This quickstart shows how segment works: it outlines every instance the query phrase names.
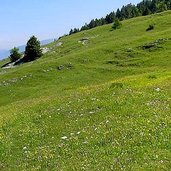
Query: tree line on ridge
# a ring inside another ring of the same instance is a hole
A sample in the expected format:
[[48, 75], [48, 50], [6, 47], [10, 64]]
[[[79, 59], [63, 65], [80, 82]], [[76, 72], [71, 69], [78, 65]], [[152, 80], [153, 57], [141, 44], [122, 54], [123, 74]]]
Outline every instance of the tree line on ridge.
[[117, 10], [115, 13], [114, 11], [109, 14], [106, 15], [106, 17], [103, 17], [99, 19], [92, 19], [87, 25], [87, 23], [79, 29], [80, 28], [75, 28], [70, 30], [69, 35], [82, 31], [87, 30], [100, 26], [107, 24], [113, 23], [116, 19], [119, 19], [121, 21], [127, 19], [134, 18], [132, 17], [144, 16], [156, 13], [162, 12], [167, 10], [171, 10], [171, 0], [143, 0], [143, 1], [139, 3], [136, 5], [132, 5], [131, 3], [127, 5], [122, 7], [121, 9], [117, 9]]

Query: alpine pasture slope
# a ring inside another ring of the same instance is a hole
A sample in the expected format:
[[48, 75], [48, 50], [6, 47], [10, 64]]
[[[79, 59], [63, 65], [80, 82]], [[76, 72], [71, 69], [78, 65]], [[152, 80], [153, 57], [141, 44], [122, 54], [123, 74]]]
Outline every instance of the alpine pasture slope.
[[[166, 170], [171, 170], [171, 11], [165, 12], [144, 17], [139, 17], [128, 20], [122, 21], [122, 28], [117, 30], [111, 30], [112, 25], [106, 25], [65, 37], [46, 46], [51, 50], [38, 60], [9, 69], [0, 69], [0, 123], [1, 127], [0, 138], [0, 170], [8, 171], [33, 170], [46, 170], [50, 171], [57, 170], [97, 170], [101, 171], [104, 170], [153, 170], [157, 171]], [[146, 31], [150, 23], [155, 26], [154, 30], [147, 32]], [[2, 66], [7, 60], [2, 60], [0, 63]], [[58, 47], [59, 42], [64, 43]]]

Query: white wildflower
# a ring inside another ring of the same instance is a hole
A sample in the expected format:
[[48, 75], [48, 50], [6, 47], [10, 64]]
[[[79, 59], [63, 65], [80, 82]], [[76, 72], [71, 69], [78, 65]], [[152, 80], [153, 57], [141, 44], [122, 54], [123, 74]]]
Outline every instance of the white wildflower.
[[27, 150], [27, 147], [23, 147], [23, 150]]
[[83, 144], [88, 144], [88, 142], [86, 141], [84, 141]]
[[156, 91], [159, 92], [160, 90], [160, 88], [156, 88]]
[[90, 99], [93, 101], [94, 101], [97, 99], [95, 98]]
[[67, 138], [67, 136], [65, 136], [61, 137], [62, 140], [66, 140]]

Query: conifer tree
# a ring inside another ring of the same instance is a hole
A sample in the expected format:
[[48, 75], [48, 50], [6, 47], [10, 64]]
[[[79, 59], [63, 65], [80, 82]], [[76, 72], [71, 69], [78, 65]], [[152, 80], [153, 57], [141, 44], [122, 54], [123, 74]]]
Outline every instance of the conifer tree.
[[114, 22], [114, 23], [112, 27], [114, 30], [119, 29], [121, 28], [122, 24], [119, 20], [120, 19], [116, 19]]
[[69, 35], [73, 34], [73, 29], [71, 29], [69, 33]]
[[33, 36], [28, 40], [25, 50], [25, 55], [24, 59], [27, 61], [32, 61], [36, 59], [37, 58], [41, 57], [42, 55], [42, 49], [41, 51], [40, 41], [38, 41], [38, 39], [34, 36]]
[[21, 58], [22, 54], [21, 56], [21, 53], [20, 53], [18, 48], [14, 47], [14, 48], [10, 50], [10, 58], [11, 62], [14, 62]]

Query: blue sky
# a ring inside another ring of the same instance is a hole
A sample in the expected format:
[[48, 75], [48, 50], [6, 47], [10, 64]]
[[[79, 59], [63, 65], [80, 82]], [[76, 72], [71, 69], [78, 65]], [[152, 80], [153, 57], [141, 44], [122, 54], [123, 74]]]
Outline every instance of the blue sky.
[[130, 3], [136, 4], [141, 0], [122, 0], [118, 1], [110, 0], [1, 0], [0, 11], [1, 20], [0, 33], [0, 49], [7, 49], [11, 48], [15, 46], [21, 45], [26, 43], [30, 36], [35, 35], [41, 40], [52, 38], [57, 38], [57, 37], [69, 32], [70, 29], [74, 27], [78, 27], [82, 26], [85, 22], [89, 22], [91, 19], [103, 17], [108, 13], [119, 8], [123, 5]]

